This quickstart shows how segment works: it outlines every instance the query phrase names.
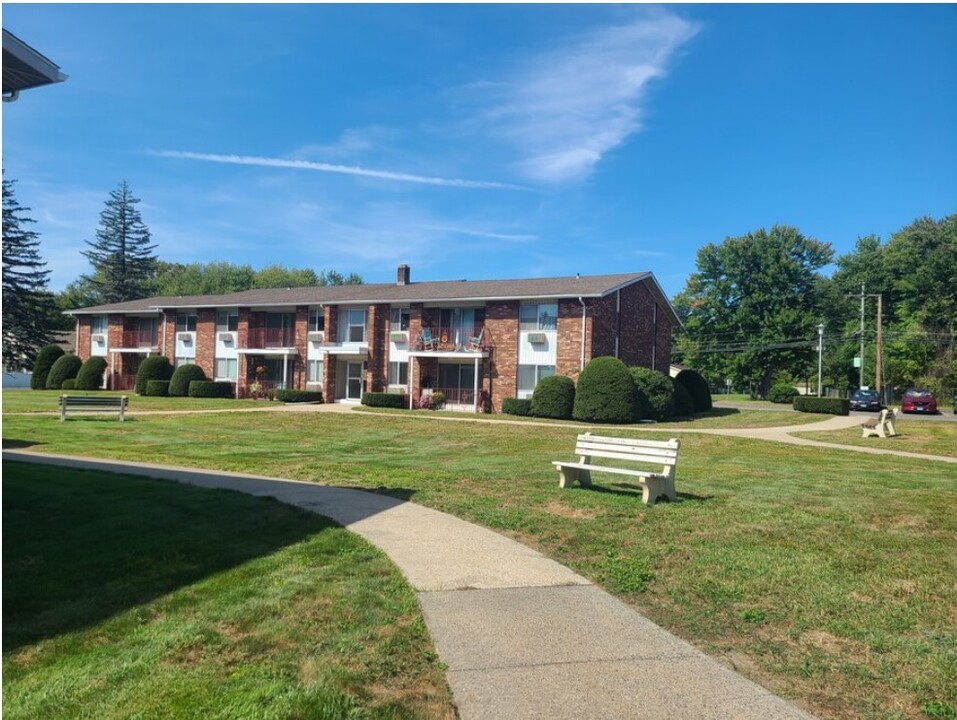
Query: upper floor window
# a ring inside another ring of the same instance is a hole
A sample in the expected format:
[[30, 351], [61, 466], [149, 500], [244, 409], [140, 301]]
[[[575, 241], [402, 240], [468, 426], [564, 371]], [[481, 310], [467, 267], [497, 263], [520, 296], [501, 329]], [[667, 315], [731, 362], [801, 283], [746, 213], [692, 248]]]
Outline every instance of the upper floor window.
[[340, 317], [340, 322], [342, 326], [340, 332], [340, 338], [342, 342], [357, 343], [361, 343], [366, 341], [366, 313], [365, 309], [346, 309]]
[[323, 309], [319, 308], [317, 309], [311, 309], [309, 312], [308, 331], [324, 331], [325, 321]]
[[551, 303], [549, 304], [523, 304], [520, 309], [520, 330], [528, 332], [537, 332], [552, 330], [557, 330], [557, 320], [558, 308], [557, 303]]
[[409, 329], [410, 317], [410, 310], [406, 307], [392, 307], [391, 312], [390, 323], [392, 331], [405, 331]]
[[237, 331], [239, 318], [238, 311], [235, 310], [217, 311], [216, 322], [216, 328], [217, 332], [224, 332]]
[[97, 316], [92, 316], [91, 321], [91, 330], [92, 334], [106, 334], [108, 331], [108, 317], [104, 315], [99, 315]]
[[195, 313], [181, 312], [177, 313], [176, 330], [178, 332], [196, 331], [196, 321], [197, 317]]

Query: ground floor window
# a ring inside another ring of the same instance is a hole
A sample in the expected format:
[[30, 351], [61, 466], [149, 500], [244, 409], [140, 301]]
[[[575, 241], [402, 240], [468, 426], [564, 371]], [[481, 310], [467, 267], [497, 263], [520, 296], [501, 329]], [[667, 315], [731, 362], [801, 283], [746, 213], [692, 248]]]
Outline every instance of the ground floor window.
[[388, 385], [408, 385], [409, 362], [389, 362], [389, 370]]
[[238, 377], [238, 359], [228, 359], [222, 358], [215, 361], [215, 379], [223, 379], [236, 380]]
[[323, 381], [323, 360], [307, 360], [307, 382], [321, 384]]
[[176, 356], [174, 360], [174, 367], [177, 368], [183, 365], [188, 364], [195, 364], [195, 356]]
[[518, 387], [517, 398], [530, 398], [537, 384], [542, 378], [555, 375], [555, 366], [551, 365], [518, 365]]

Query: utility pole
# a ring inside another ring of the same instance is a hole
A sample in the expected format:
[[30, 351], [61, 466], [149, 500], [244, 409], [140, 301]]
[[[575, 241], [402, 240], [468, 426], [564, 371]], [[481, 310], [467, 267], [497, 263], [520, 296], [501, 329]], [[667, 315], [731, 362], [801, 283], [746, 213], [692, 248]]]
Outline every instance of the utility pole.
[[859, 387], [863, 387], [864, 383], [864, 347], [865, 341], [864, 337], [865, 329], [865, 285], [862, 281], [861, 287], [860, 306], [860, 348]]
[[822, 397], [822, 359], [823, 343], [824, 323], [818, 325], [818, 352], [819, 356], [818, 369], [818, 384], [817, 393], [818, 397]]
[[877, 308], [877, 326], [876, 349], [876, 379], [875, 383], [877, 392], [881, 392], [882, 388], [882, 351], [883, 347], [882, 336], [882, 295], [878, 293], [877, 297], [878, 301]]
[[882, 305], [882, 294], [865, 294], [865, 283], [862, 282], [860, 295], [846, 295], [846, 297], [860, 297], [860, 354], [859, 387], [863, 387], [864, 383], [865, 311], [865, 298], [878, 298], [878, 317], [876, 347], [876, 389], [879, 393], [881, 389], [882, 351], [882, 329], [881, 325]]

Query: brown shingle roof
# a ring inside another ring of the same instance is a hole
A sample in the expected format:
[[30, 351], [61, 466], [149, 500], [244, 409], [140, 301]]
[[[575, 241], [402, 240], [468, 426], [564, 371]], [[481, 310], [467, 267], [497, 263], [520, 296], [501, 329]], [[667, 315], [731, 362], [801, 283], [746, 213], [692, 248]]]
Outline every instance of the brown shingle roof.
[[465, 280], [418, 282], [400, 285], [394, 283], [250, 290], [222, 295], [172, 296], [156, 297], [66, 311], [73, 315], [108, 313], [150, 312], [168, 308], [284, 306], [289, 305], [404, 303], [417, 302], [533, 299], [551, 299], [571, 297], [601, 297], [625, 286], [653, 277], [650, 272], [572, 277], [469, 281]]

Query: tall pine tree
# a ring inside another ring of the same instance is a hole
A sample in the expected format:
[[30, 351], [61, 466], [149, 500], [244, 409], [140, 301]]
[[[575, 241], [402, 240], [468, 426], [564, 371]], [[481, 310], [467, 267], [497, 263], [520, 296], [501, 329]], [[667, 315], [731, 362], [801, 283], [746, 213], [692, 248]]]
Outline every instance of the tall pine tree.
[[3, 179], [2, 184], [2, 289], [3, 293], [2, 312], [2, 360], [4, 368], [14, 370], [31, 367], [39, 349], [52, 341], [50, 318], [54, 310], [53, 296], [47, 291], [49, 271], [39, 255], [39, 234], [26, 228], [35, 221], [25, 215], [29, 208], [20, 206], [14, 195], [14, 182]]
[[100, 303], [114, 303], [142, 298], [150, 294], [149, 282], [155, 275], [157, 259], [153, 252], [157, 245], [150, 244], [151, 236], [148, 228], [143, 222], [136, 205], [141, 201], [133, 196], [125, 179], [110, 195], [100, 216], [100, 225], [96, 235], [96, 241], [86, 241], [92, 249], [82, 253], [92, 264], [94, 272], [84, 278], [95, 291]]

